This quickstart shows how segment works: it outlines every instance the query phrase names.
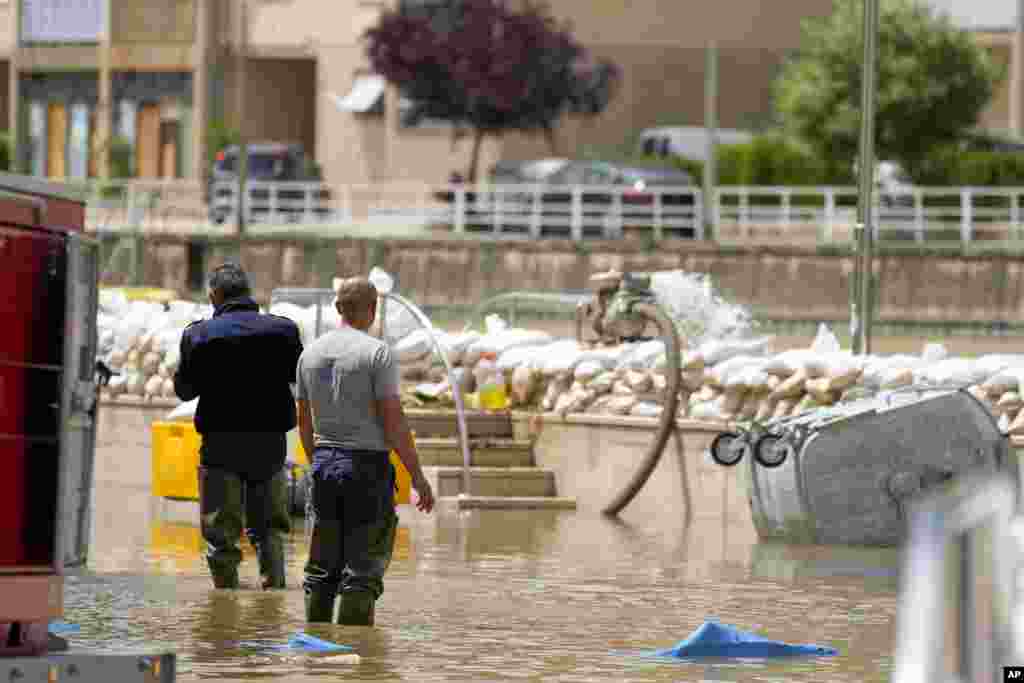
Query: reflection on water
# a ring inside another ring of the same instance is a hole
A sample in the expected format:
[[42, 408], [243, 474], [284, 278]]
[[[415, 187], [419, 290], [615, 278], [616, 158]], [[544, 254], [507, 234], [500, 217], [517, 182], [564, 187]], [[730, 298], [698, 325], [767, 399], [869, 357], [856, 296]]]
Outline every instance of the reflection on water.
[[[362, 657], [358, 663], [331, 662], [329, 655], [265, 652], [243, 646], [248, 640], [284, 643], [294, 631], [305, 629], [300, 581], [306, 548], [298, 522], [289, 545], [289, 591], [273, 593], [213, 591], [207, 575], [197, 526], [152, 518], [143, 511], [123, 508], [124, 499], [103, 495], [96, 508], [116, 507], [118, 530], [97, 531], [92, 570], [68, 578], [66, 619], [83, 627], [71, 641], [77, 647], [113, 650], [167, 645], [178, 651], [180, 678], [319, 680], [323, 675], [352, 680], [483, 680], [551, 677], [567, 681], [608, 680], [665, 681], [887, 681], [892, 644], [898, 553], [890, 550], [801, 547], [778, 544], [714, 545], [720, 549], [712, 558], [701, 552], [709, 535], [725, 533], [713, 520], [682, 530], [677, 520], [652, 520], [642, 527], [571, 512], [441, 512], [430, 519], [405, 508], [396, 555], [378, 609], [378, 628], [323, 626], [306, 629], [313, 635], [353, 646]], [[709, 617], [791, 642], [828, 644], [841, 650], [837, 658], [779, 663], [718, 663], [708, 666], [647, 660], [627, 653], [671, 646]], [[244, 542], [243, 586], [256, 586], [256, 567], [251, 548]], [[141, 547], [122, 548], [116, 539], [145, 537], [148, 523], [148, 543]]]

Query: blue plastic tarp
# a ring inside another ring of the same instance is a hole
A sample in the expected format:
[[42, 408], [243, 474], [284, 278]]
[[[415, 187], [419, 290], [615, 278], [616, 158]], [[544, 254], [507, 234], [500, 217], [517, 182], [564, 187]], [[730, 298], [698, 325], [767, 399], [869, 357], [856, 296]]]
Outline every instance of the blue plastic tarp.
[[80, 626], [61, 621], [51, 621], [48, 625], [48, 632], [54, 635], [62, 635], [70, 633], [75, 633], [80, 631]]
[[759, 635], [742, 631], [733, 626], [720, 624], [713, 621], [706, 621], [687, 638], [672, 648], [652, 652], [652, 656], [678, 658], [683, 659], [709, 657], [718, 658], [751, 658], [756, 659], [795, 656], [833, 656], [839, 653], [835, 648], [816, 645], [795, 645], [771, 640]]
[[349, 646], [333, 643], [323, 640], [302, 632], [297, 632], [284, 644], [260, 641], [248, 641], [239, 644], [242, 646], [261, 650], [272, 651], [331, 652], [350, 652], [354, 649]]

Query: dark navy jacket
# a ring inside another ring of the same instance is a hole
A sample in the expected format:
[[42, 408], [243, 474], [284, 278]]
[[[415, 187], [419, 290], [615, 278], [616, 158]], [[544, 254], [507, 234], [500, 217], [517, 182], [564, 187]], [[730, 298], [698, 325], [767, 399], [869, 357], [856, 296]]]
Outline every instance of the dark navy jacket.
[[[186, 328], [181, 339], [179, 366], [174, 378], [176, 395], [183, 401], [199, 398], [195, 419], [196, 430], [206, 437], [219, 434], [283, 434], [296, 427], [296, 404], [289, 385], [294, 383], [297, 363], [303, 349], [297, 324], [287, 318], [259, 313], [258, 305], [250, 297], [228, 300], [215, 311], [212, 319], [195, 322]], [[244, 452], [235, 456], [245, 459]]]

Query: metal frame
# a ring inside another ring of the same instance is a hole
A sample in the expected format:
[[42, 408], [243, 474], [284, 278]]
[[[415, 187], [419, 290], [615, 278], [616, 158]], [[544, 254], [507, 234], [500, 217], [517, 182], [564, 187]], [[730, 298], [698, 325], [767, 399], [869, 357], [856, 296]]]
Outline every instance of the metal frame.
[[0, 680], [24, 683], [67, 681], [75, 683], [108, 683], [112, 681], [131, 683], [173, 683], [176, 675], [176, 655], [167, 653], [152, 655], [125, 654], [100, 655], [75, 653], [34, 657], [0, 658]]
[[[910, 536], [905, 550], [897, 621], [898, 635], [893, 683], [927, 683], [996, 680], [1001, 666], [1021, 663], [1021, 649], [1014, 632], [1012, 614], [1016, 612], [1014, 578], [1020, 550], [1009, 526], [1016, 510], [1017, 489], [1015, 484], [1006, 474], [988, 477], [960, 479], [948, 492], [929, 495], [912, 504], [909, 519]], [[959, 556], [962, 578], [958, 599], [960, 610], [959, 664], [963, 677], [944, 670], [943, 649], [945, 645], [948, 580], [948, 552], [961, 541]], [[992, 594], [985, 596], [976, 595], [974, 583], [968, 580], [979, 572], [976, 563], [982, 548], [977, 532], [991, 531]], [[980, 607], [987, 603], [992, 604], [992, 623], [977, 623]], [[978, 626], [982, 626], [983, 637], [972, 638]]]

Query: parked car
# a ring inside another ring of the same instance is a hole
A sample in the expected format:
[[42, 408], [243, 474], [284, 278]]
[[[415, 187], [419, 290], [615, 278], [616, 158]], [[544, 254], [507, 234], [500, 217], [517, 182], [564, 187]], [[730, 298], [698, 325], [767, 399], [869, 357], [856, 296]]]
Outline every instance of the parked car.
[[[668, 126], [644, 129], [641, 132], [637, 150], [641, 155], [666, 158], [674, 156], [679, 156], [703, 162], [707, 161], [708, 141], [708, 129], [704, 127], [684, 126]], [[722, 145], [749, 143], [753, 138], [753, 134], [747, 131], [720, 128], [716, 130], [716, 143]]]
[[[247, 178], [252, 181], [292, 183], [319, 183], [322, 179], [312, 160], [307, 156], [301, 144], [262, 142], [248, 145], [248, 159]], [[217, 153], [209, 178], [209, 216], [212, 223], [221, 224], [234, 213], [233, 207], [239, 172], [239, 147], [233, 144]], [[306, 188], [290, 187], [277, 190], [277, 210], [282, 213], [291, 221], [299, 221], [306, 210]], [[268, 205], [271, 191], [261, 188], [253, 188], [249, 196], [251, 201], [250, 214], [253, 220], [270, 220]], [[316, 189], [313, 199], [314, 211], [321, 218], [330, 213], [328, 206], [331, 196], [327, 188]], [[226, 181], [235, 185], [223, 185]]]
[[913, 180], [900, 164], [890, 161], [877, 162], [875, 176], [875, 185], [880, 205], [885, 208], [913, 208], [914, 204], [913, 190], [914, 186]]
[[[616, 197], [621, 196], [621, 225], [647, 227], [653, 225], [655, 218], [656, 197], [660, 195], [660, 202], [667, 223], [680, 222], [683, 207], [694, 207], [693, 180], [688, 173], [676, 169], [621, 165], [599, 161], [572, 161], [546, 176], [542, 182], [545, 187], [540, 196], [543, 214], [546, 220], [554, 216], [561, 217], [560, 224], [570, 217], [574, 186], [584, 186], [581, 197], [583, 208], [583, 228], [585, 233], [603, 232], [608, 223], [618, 224], [619, 218], [616, 212]], [[694, 228], [678, 226], [665, 227], [666, 234], [693, 238]], [[610, 186], [620, 188], [622, 192], [612, 193], [597, 189]]]

